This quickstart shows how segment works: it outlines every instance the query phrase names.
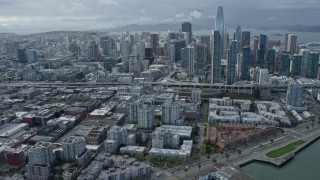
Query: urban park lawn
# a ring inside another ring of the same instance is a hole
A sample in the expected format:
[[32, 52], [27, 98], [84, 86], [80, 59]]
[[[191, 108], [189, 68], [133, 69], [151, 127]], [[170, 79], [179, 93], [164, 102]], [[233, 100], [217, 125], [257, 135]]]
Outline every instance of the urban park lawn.
[[294, 150], [295, 150], [296, 147], [304, 143], [304, 141], [303, 140], [299, 140], [294, 142], [293, 142], [282, 147], [274, 150], [267, 153], [266, 154], [267, 157], [272, 158], [278, 158]]

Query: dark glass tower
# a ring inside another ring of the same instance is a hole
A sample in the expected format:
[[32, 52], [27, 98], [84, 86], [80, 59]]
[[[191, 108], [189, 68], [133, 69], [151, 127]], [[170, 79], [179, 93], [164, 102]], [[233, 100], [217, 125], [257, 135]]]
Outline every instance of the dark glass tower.
[[227, 73], [227, 84], [230, 85], [234, 84], [236, 81], [236, 71], [237, 53], [237, 43], [236, 41], [232, 41], [230, 45], [230, 47], [228, 51], [228, 56]]
[[265, 55], [267, 46], [267, 42], [268, 40], [266, 35], [260, 34], [259, 37], [258, 53], [258, 55], [256, 65], [262, 68], [264, 68]]
[[275, 63], [275, 51], [276, 50], [272, 49], [267, 51], [265, 59], [266, 63], [266, 67], [271, 75], [272, 74], [274, 73]]
[[288, 54], [283, 54], [281, 57], [281, 62], [280, 71], [280, 75], [284, 76], [288, 76], [290, 71], [290, 58]]
[[301, 72], [302, 60], [302, 56], [300, 55], [295, 54], [292, 59], [291, 70], [291, 77], [300, 76]]
[[242, 48], [242, 58], [241, 65], [242, 63], [241, 70], [241, 80], [248, 80], [250, 79], [249, 72], [249, 66], [251, 55], [251, 50], [249, 46]]
[[184, 22], [182, 25], [182, 32], [188, 33], [188, 37], [185, 37], [189, 39], [187, 41], [191, 43], [192, 35], [192, 24], [189, 22]]
[[222, 55], [221, 57], [222, 52], [221, 41], [222, 41], [221, 36], [219, 31], [214, 31], [213, 37], [212, 48], [212, 66], [211, 73], [212, 77], [211, 79], [212, 83], [219, 83], [221, 79], [221, 61]]
[[249, 31], [243, 31], [242, 34], [242, 48], [249, 46], [250, 46], [250, 37], [251, 35]]
[[237, 51], [238, 53], [242, 51], [242, 34], [241, 27], [238, 25], [237, 24], [235, 31], [233, 40], [236, 40], [237, 42]]
[[315, 52], [310, 52], [308, 57], [307, 70], [307, 76], [305, 77], [310, 78], [316, 79], [318, 74], [318, 69], [319, 57], [319, 53]]

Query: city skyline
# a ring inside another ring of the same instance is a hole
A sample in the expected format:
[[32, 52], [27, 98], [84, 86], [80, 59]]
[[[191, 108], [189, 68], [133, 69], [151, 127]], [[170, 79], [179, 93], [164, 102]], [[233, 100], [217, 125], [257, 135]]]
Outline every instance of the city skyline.
[[[183, 3], [179, 1], [171, 1], [165, 0], [149, 2], [151, 1], [142, 0], [138, 3], [126, 0], [96, 0], [92, 1], [80, 0], [70, 0], [66, 1], [58, 0], [52, 1], [46, 0], [41, 2], [41, 4], [34, 0], [25, 1], [17, 0], [0, 0], [0, 32], [6, 32], [27, 33], [40, 32], [52, 30], [93, 30], [110, 28], [114, 28], [125, 25], [134, 24], [173, 23], [188, 21], [198, 24], [206, 24], [213, 23], [217, 6], [223, 6], [226, 14], [225, 21], [232, 24], [237, 24], [254, 26], [271, 25], [316, 25], [317, 10], [320, 6], [320, 2], [313, 0], [306, 1], [302, 4], [296, 0], [259, 2], [248, 0], [237, 2], [232, 0], [228, 1], [216, 0], [212, 1], [204, 0], [200, 0], [195, 7], [191, 1]], [[167, 3], [171, 3], [170, 7]]]
[[[197, 179], [201, 180], [220, 179], [259, 179], [259, 172], [280, 179], [311, 179], [320, 176], [316, 159], [299, 162], [288, 162], [295, 157], [309, 152], [302, 150], [320, 139], [320, 26], [298, 26], [309, 29], [302, 32], [293, 28], [278, 30], [268, 24], [279, 19], [271, 18], [266, 19], [254, 14], [258, 9], [263, 16], [267, 10], [283, 11], [288, 16], [287, 10], [294, 10], [298, 14], [305, 8], [316, 7], [315, 0], [296, 6], [295, 0], [259, 2], [248, 0], [237, 2], [233, 0], [200, 0], [196, 3], [189, 0], [181, 2], [165, 0], [152, 1], [142, 0], [138, 2], [126, 0], [89, 0], [43, 0], [41, 5], [33, 0], [0, 0], [0, 179], [37, 179], [42, 180], [65, 179], [90, 180], [101, 179]], [[285, 164], [299, 164], [304, 173], [292, 174], [293, 170], [280, 167]], [[257, 168], [256, 162], [276, 165], [277, 173], [273, 173], [265, 168]], [[120, 28], [121, 23], [135, 23], [138, 18], [140, 23], [159, 23], [150, 28], [146, 25], [127, 26]], [[246, 22], [258, 24], [264, 22], [264, 27], [248, 29]], [[4, 33], [3, 27], [20, 31], [21, 35]], [[236, 13], [251, 14], [244, 23]], [[299, 22], [293, 15], [286, 23]], [[199, 22], [206, 23], [207, 29], [201, 30]], [[46, 29], [45, 33], [29, 33], [34, 30], [41, 31]], [[115, 26], [116, 22], [118, 27], [107, 30], [107, 26]], [[302, 167], [311, 163], [316, 163], [306, 169]], [[174, 16], [165, 22], [161, 23], [164, 18]], [[313, 19], [304, 16], [305, 22]], [[277, 14], [270, 11], [268, 16]]]

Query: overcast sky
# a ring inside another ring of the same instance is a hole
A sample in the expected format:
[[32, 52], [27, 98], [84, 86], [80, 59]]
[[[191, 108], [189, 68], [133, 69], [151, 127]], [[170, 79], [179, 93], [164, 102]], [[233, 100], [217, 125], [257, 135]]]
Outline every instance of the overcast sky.
[[320, 11], [320, 0], [217, 0], [0, 0], [0, 32], [9, 32], [7, 31], [22, 33], [47, 31], [56, 30], [88, 30], [109, 28], [131, 24], [141, 24], [170, 23], [186, 21], [199, 22], [213, 21], [216, 12], [216, 8], [219, 4], [224, 6], [225, 17], [226, 23], [232, 24], [249, 25], [319, 25]]

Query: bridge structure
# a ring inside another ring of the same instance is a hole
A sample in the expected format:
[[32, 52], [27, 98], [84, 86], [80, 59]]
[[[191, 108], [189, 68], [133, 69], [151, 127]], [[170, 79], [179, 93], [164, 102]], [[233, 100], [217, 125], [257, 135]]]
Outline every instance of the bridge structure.
[[[46, 88], [50, 88], [67, 87], [71, 88], [88, 87], [114, 86], [132, 86], [136, 85], [145, 86], [160, 86], [170, 88], [204, 88], [216, 90], [222, 92], [242, 93], [253, 94], [254, 90], [262, 88], [265, 89], [269, 89], [274, 92], [286, 92], [289, 85], [261, 85], [253, 83], [251, 84], [228, 85], [220, 84], [198, 83], [174, 82], [150, 82], [130, 83], [104, 82], [93, 82], [95, 83], [90, 82], [72, 83], [64, 82], [66, 83], [54, 82], [11, 82], [9, 83], [0, 83], [0, 87], [27, 87]], [[302, 84], [305, 89], [320, 89], [320, 84], [316, 83], [314, 84]]]

